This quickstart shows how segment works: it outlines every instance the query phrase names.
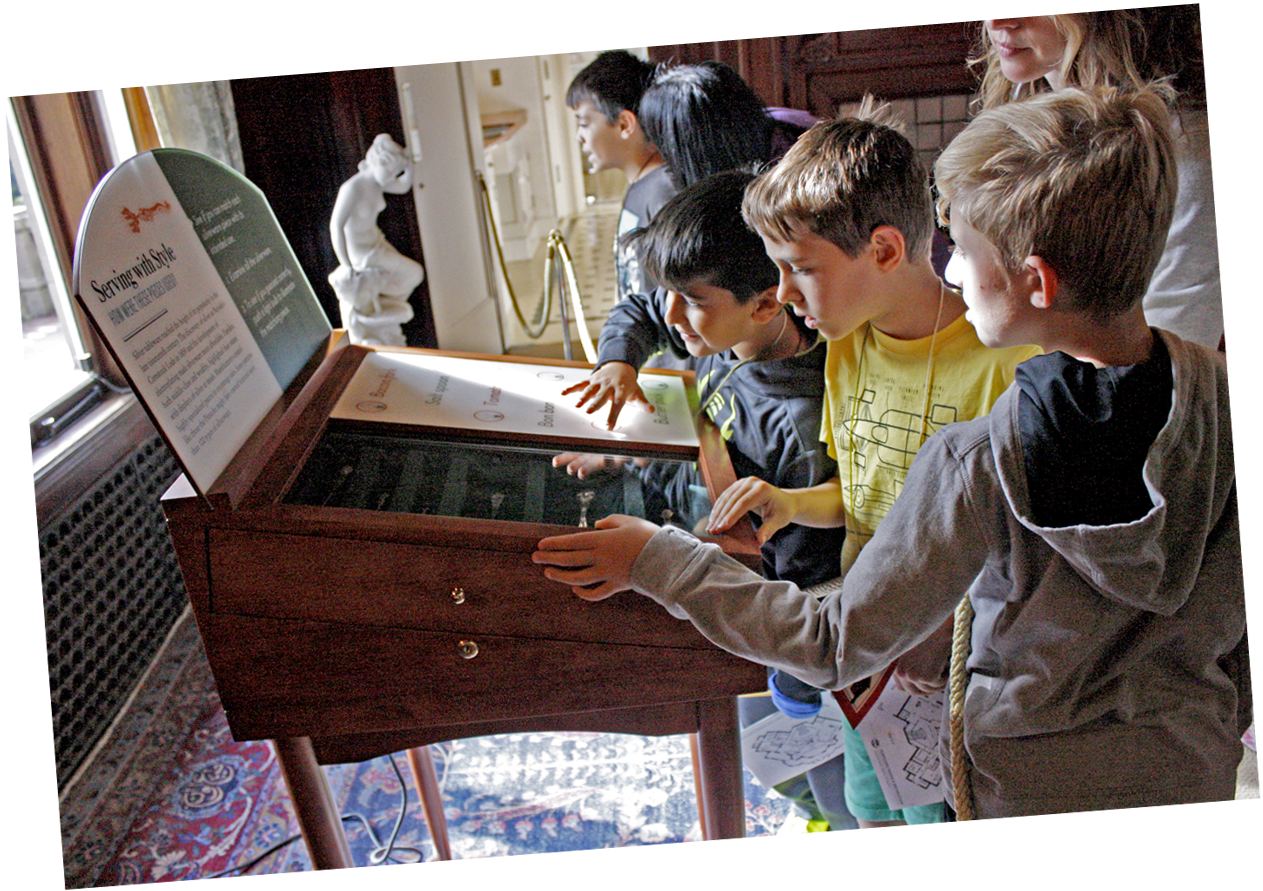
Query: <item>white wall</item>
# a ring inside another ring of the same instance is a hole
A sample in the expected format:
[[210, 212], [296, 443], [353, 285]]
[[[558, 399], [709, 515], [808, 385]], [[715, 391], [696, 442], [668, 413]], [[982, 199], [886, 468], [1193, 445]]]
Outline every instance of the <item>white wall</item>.
[[480, 231], [481, 197], [472, 171], [483, 169], [480, 128], [470, 63], [442, 63], [394, 69], [401, 96], [410, 95], [410, 106], [416, 120], [409, 122], [408, 102], [404, 102], [405, 128], [415, 124], [417, 134], [408, 133], [409, 147], [416, 158], [418, 143], [421, 155], [414, 168], [414, 195], [439, 348], [497, 354], [504, 352], [494, 288], [489, 282], [487, 260]]
[[522, 196], [532, 204], [520, 209], [529, 233], [526, 254], [514, 259], [528, 259], [555, 223], [556, 212], [550, 175], [543, 95], [536, 56], [476, 61], [470, 64], [474, 73], [479, 110], [484, 113], [513, 109], [526, 111], [526, 120], [521, 130], [511, 137], [516, 156], [526, 159], [528, 182], [521, 187]]

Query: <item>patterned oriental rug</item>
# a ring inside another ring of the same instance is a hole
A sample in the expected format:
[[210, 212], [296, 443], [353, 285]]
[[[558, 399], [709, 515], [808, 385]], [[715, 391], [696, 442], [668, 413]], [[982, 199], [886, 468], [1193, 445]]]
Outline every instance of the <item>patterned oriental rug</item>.
[[[186, 613], [112, 732], [61, 797], [61, 818], [66, 888], [77, 888], [311, 870], [309, 856], [299, 835], [290, 800], [270, 742], [233, 742], [215, 691], [193, 619]], [[688, 737], [649, 737], [584, 733], [531, 733], [459, 740], [431, 747], [444, 803], [453, 858], [462, 859], [700, 840]], [[434, 859], [434, 851], [404, 753], [363, 763], [328, 767], [325, 774], [340, 806], [355, 866]], [[747, 836], [775, 834], [791, 813], [791, 803], [763, 787], [746, 771]], [[401, 778], [408, 802], [400, 820]], [[383, 855], [393, 835], [392, 854]]]

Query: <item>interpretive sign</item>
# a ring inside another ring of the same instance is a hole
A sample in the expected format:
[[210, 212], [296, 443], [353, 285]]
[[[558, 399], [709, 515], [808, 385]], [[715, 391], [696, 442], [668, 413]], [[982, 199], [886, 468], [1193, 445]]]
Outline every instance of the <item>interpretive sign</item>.
[[74, 274], [75, 295], [200, 492], [206, 491], [318, 348], [327, 342], [332, 329], [261, 191], [235, 170], [206, 156], [179, 149], [159, 149], [135, 156], [117, 167], [99, 184], [86, 210], [79, 231]]

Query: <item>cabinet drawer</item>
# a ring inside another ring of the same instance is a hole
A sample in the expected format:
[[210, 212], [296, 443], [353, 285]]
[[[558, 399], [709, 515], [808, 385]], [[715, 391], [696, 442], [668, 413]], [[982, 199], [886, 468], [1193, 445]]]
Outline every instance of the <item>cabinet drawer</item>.
[[411, 727], [493, 721], [522, 716], [524, 702], [529, 700], [531, 715], [544, 716], [716, 698], [757, 691], [765, 685], [765, 669], [713, 647], [705, 650], [510, 638], [491, 634], [453, 634], [246, 617], [217, 617], [201, 625], [208, 655], [235, 739], [287, 736], [335, 736], [341, 733], [381, 732]]
[[474, 634], [478, 633], [527, 638], [714, 649], [689, 623], [672, 618], [657, 603], [629, 592], [595, 604], [580, 600], [566, 587], [544, 578], [542, 567], [531, 563], [529, 553], [443, 547], [369, 540], [211, 529], [209, 533], [211, 606], [213, 613]]

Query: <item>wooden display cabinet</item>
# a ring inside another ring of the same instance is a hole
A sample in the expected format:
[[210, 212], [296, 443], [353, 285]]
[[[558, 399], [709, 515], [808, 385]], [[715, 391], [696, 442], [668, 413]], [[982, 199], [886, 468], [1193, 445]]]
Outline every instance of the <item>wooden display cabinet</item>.
[[[85, 213], [75, 257], [75, 295], [186, 472], [162, 499], [169, 528], [229, 728], [236, 740], [273, 739], [316, 867], [350, 866], [348, 847], [319, 765], [363, 760], [408, 749], [433, 831], [443, 818], [425, 746], [432, 742], [501, 732], [569, 729], [654, 734], [694, 733], [700, 808], [706, 837], [742, 836], [744, 809], [735, 695], [764, 689], [765, 670], [715, 647], [647, 598], [628, 593], [590, 604], [547, 578], [529, 556], [541, 538], [575, 529], [608, 513], [628, 513], [692, 527], [735, 476], [721, 437], [699, 414], [689, 374], [648, 371], [640, 380], [661, 410], [652, 417], [628, 408], [614, 433], [569, 405], [560, 390], [587, 375], [581, 363], [356, 345], [330, 327], [261, 193], [235, 171], [196, 153], [162, 148], [125, 161], [100, 184]], [[559, 450], [613, 455], [617, 466], [581, 481], [550, 465]], [[721, 545], [752, 567], [761, 561], [752, 526], [745, 520]]]
[[[764, 689], [765, 669], [720, 650], [648, 599], [629, 593], [591, 604], [546, 578], [529, 557], [540, 538], [576, 529], [542, 517], [542, 496], [570, 505], [572, 492], [604, 488], [590, 507], [591, 518], [632, 509], [639, 476], [623, 471], [581, 482], [548, 465], [553, 450], [444, 438], [413, 429], [402, 435], [329, 420], [330, 407], [368, 350], [337, 339], [288, 407], [257, 430], [219, 483], [202, 498], [182, 478], [162, 502], [214, 678], [235, 739], [281, 739], [288, 772], [314, 772], [316, 764], [357, 761], [438, 741], [509, 731], [578, 729], [649, 734], [698, 733], [702, 821], [711, 837], [739, 837], [744, 831], [743, 795], [734, 696]], [[707, 423], [700, 427], [699, 465], [712, 498], [735, 478], [718, 432]], [[757, 567], [760, 553], [748, 524], [721, 541], [729, 552]], [[331, 805], [316, 797], [305, 820], [326, 824], [305, 829], [316, 857], [319, 837], [337, 835], [325, 817]], [[495, 508], [470, 478], [478, 473], [511, 490]], [[341, 504], [317, 503], [332, 461]], [[419, 482], [381, 484], [410, 463], [422, 468]], [[485, 362], [512, 362], [509, 357], [479, 357]], [[464, 485], [465, 504], [450, 497]], [[447, 499], [445, 515], [429, 512]], [[536, 516], [507, 518], [511, 510]], [[332, 850], [327, 865], [341, 865]]]

